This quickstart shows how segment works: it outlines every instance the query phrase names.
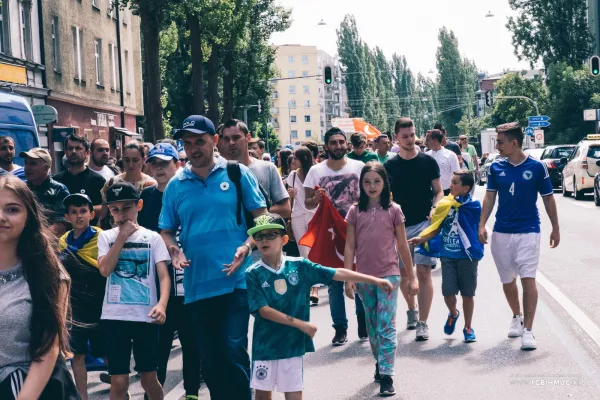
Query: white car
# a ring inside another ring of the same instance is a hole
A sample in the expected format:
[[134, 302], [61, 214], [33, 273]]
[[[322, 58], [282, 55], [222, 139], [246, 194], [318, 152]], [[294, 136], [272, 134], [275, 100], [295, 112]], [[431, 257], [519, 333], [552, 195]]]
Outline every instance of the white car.
[[561, 159], [562, 162], [566, 164], [563, 170], [563, 179], [562, 184], [563, 196], [570, 197], [572, 192], [577, 200], [582, 200], [585, 193], [592, 193], [594, 186], [594, 177], [600, 170], [600, 134], [587, 135], [587, 138], [579, 142], [568, 159]]

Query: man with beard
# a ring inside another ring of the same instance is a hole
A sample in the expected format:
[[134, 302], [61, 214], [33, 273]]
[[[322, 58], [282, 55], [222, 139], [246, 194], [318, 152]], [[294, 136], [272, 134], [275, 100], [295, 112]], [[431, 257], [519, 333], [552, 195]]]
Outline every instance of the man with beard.
[[[250, 265], [250, 255], [253, 245], [252, 237], [248, 237], [246, 223], [238, 224], [237, 213], [238, 198], [234, 182], [230, 178], [227, 171], [227, 160], [213, 153], [219, 140], [213, 122], [203, 116], [193, 115], [184, 120], [182, 129], [175, 134], [174, 140], [181, 139], [189, 162], [169, 181], [163, 195], [163, 204], [158, 226], [171, 255], [173, 267], [184, 270], [184, 301], [191, 316], [196, 340], [204, 366], [203, 373], [212, 400], [250, 400], [252, 396], [250, 388], [250, 362], [247, 350], [248, 342], [249, 308], [246, 286], [245, 271]], [[266, 212], [266, 203], [255, 177], [245, 165], [240, 165], [240, 183], [244, 208], [255, 218]], [[177, 230], [183, 248], [179, 248], [176, 238]]]
[[107, 181], [116, 176], [117, 172], [108, 166], [108, 162], [110, 154], [110, 149], [109, 144], [105, 139], [97, 138], [91, 142], [90, 149], [90, 158], [87, 166], [93, 171], [99, 174]]
[[14, 163], [15, 153], [15, 144], [14, 139], [9, 136], [0, 136], [0, 169], [10, 173], [24, 181], [25, 181], [25, 175], [24, 168]]
[[245, 123], [236, 119], [232, 119], [225, 123], [219, 133], [219, 142], [217, 146], [221, 156], [230, 161], [237, 161], [249, 168], [268, 197], [266, 202], [270, 205], [269, 212], [277, 214], [284, 218], [289, 218], [291, 214], [291, 209], [289, 199], [289, 195], [277, 170], [274, 164], [250, 157], [248, 150], [248, 144], [251, 137], [247, 127]]
[[88, 141], [83, 137], [72, 134], [66, 138], [64, 146], [68, 164], [68, 170], [54, 175], [53, 179], [65, 185], [73, 195], [75, 193], [85, 194], [92, 200], [96, 217], [91, 223], [92, 226], [96, 224], [102, 211], [102, 198], [101, 191], [106, 182], [105, 178], [93, 171], [85, 165], [85, 161], [90, 154], [90, 146]]
[[[409, 118], [400, 118], [395, 124], [395, 140], [399, 142], [400, 150], [398, 156], [390, 159], [384, 164], [390, 179], [390, 186], [394, 201], [400, 205], [406, 219], [405, 226], [407, 240], [417, 236], [430, 225], [429, 221], [438, 203], [443, 198], [443, 193], [440, 178], [440, 170], [437, 162], [433, 157], [417, 150], [415, 144], [416, 140], [414, 122]], [[405, 266], [400, 262], [401, 281], [400, 288], [409, 308], [407, 312], [407, 329], [416, 329], [416, 341], [423, 341], [429, 339], [427, 320], [431, 307], [433, 296], [433, 287], [431, 277], [431, 266], [437, 264], [437, 258], [413, 252], [415, 247], [411, 246], [411, 250], [413, 262], [417, 267], [417, 277], [419, 285], [418, 301], [419, 309], [417, 311], [414, 297], [409, 295], [409, 290], [406, 269], [414, 266]], [[431, 140], [431, 132], [426, 138], [426, 142]]]
[[[332, 128], [324, 134], [324, 148], [328, 155], [328, 160], [312, 167], [306, 177], [304, 183], [306, 197], [305, 204], [307, 209], [315, 209], [321, 202], [323, 196], [327, 195], [341, 216], [345, 218], [351, 206], [359, 200], [359, 185], [360, 175], [365, 163], [345, 157], [348, 146], [345, 133], [338, 128]], [[332, 342], [332, 346], [341, 346], [347, 342], [347, 335], [348, 321], [346, 315], [343, 282], [332, 282], [328, 289], [330, 308], [334, 328], [336, 332]], [[361, 340], [369, 340], [366, 328], [364, 308], [359, 296], [355, 296], [356, 308], [358, 323], [358, 335]], [[320, 189], [316, 190], [317, 185]]]

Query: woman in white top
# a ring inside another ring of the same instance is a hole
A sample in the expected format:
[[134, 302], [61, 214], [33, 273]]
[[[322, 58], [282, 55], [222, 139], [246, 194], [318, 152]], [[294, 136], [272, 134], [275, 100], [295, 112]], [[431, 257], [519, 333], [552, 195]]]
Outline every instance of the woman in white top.
[[[293, 152], [291, 167], [292, 170], [287, 178], [288, 192], [293, 203], [292, 207], [291, 222], [293, 232], [297, 242], [305, 235], [308, 229], [308, 224], [316, 212], [316, 209], [310, 210], [305, 207], [305, 192], [303, 187], [303, 183], [310, 169], [314, 164], [313, 154], [307, 147], [301, 146]], [[298, 245], [300, 256], [304, 258], [308, 258], [310, 248], [305, 246]], [[318, 288], [313, 286], [310, 297], [313, 303], [318, 303]]]

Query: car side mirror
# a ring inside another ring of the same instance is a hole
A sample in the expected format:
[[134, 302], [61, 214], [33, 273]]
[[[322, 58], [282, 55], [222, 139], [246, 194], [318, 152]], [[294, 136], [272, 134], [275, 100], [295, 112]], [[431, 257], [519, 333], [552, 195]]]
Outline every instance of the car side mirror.
[[562, 164], [566, 164], [568, 161], [566, 157], [562, 157], [560, 160], [560, 161]]
[[596, 165], [600, 167], [600, 160], [598, 160], [597, 162], [596, 160]]

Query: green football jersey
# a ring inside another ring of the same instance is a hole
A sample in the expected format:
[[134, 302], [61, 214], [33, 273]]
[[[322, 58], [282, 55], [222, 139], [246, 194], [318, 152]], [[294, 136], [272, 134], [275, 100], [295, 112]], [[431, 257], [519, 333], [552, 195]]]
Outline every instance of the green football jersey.
[[268, 306], [287, 315], [300, 320], [309, 321], [310, 317], [310, 289], [317, 284], [330, 285], [336, 270], [316, 264], [304, 258], [288, 257], [282, 256], [282, 266], [276, 271], [260, 260], [246, 270], [247, 292], [250, 311], [255, 318], [253, 334], [252, 353], [252, 359], [262, 361], [283, 359], [301, 356], [308, 352], [314, 352], [314, 345], [311, 338], [296, 328], [272, 322], [261, 317], [258, 310], [264, 306]]
[[360, 161], [366, 164], [367, 162], [374, 161], [378, 161], [378, 157], [375, 153], [368, 150], [365, 150], [360, 156], [356, 155], [357, 154], [353, 151], [347, 154], [347, 157], [354, 160]]

